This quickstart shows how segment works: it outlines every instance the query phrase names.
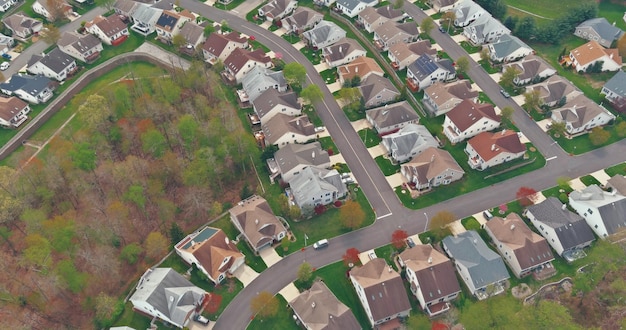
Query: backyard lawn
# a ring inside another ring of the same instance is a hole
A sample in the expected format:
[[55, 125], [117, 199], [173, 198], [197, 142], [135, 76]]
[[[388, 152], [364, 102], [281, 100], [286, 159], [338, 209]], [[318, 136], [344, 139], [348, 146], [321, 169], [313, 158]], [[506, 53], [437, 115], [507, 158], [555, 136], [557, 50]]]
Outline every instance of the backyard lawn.
[[591, 2], [591, 0], [574, 0], [558, 2], [558, 5], [551, 1], [539, 0], [503, 0], [508, 6], [512, 6], [536, 15], [554, 19], [560, 16], [569, 9], [577, 7], [582, 4]]

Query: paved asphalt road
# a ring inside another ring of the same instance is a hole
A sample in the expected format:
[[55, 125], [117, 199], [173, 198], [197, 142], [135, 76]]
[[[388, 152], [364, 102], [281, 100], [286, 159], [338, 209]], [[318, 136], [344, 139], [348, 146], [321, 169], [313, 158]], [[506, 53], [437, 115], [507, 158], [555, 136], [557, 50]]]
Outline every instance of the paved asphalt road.
[[[475, 67], [469, 73], [472, 78], [498, 106], [511, 105], [516, 109], [514, 117], [516, 123], [547, 158], [555, 156], [544, 168], [480, 190], [472, 192], [424, 209], [413, 211], [402, 206], [346, 117], [335, 101], [311, 63], [285, 40], [262, 28], [233, 15], [192, 0], [181, 0], [181, 6], [215, 21], [226, 20], [234, 29], [249, 35], [254, 35], [257, 40], [276, 52], [282, 52], [285, 62], [297, 61], [307, 67], [309, 82], [321, 86], [324, 93], [324, 100], [316, 105], [316, 109], [375, 211], [378, 218], [374, 225], [331, 239], [329, 248], [319, 251], [309, 249], [291, 254], [263, 272], [251, 283], [240, 292], [224, 311], [215, 325], [215, 329], [245, 329], [252, 315], [249, 306], [250, 301], [258, 292], [265, 291], [276, 293], [295, 279], [298, 266], [306, 260], [314, 267], [318, 268], [339, 260], [347, 248], [354, 247], [362, 251], [387, 244], [393, 231], [400, 227], [411, 234], [423, 232], [427, 226], [427, 215], [431, 216], [442, 210], [447, 210], [462, 218], [515, 199], [515, 192], [522, 186], [529, 186], [539, 191], [555, 185], [555, 178], [560, 176], [577, 177], [626, 160], [623, 151], [626, 145], [624, 140], [607, 147], [579, 156], [568, 156], [532, 122], [521, 111], [513, 102], [500, 96], [498, 87], [481, 68]], [[446, 35], [434, 38], [454, 59], [467, 54]], [[405, 3], [405, 10], [418, 20], [426, 16], [414, 6]]]

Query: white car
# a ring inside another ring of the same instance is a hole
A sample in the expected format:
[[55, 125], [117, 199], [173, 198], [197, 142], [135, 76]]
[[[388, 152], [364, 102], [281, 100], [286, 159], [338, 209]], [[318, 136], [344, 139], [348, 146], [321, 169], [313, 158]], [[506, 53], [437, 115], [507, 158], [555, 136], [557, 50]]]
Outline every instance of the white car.
[[2, 62], [0, 65], [0, 70], [4, 71], [8, 69], [10, 66], [10, 62]]

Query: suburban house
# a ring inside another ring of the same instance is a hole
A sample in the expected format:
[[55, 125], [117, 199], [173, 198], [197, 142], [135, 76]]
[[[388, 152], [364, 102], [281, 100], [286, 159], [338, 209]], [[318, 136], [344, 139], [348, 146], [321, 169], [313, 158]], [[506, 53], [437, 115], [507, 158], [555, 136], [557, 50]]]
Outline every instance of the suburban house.
[[473, 45], [481, 45], [493, 42], [504, 35], [510, 34], [512, 32], [498, 20], [489, 15], [482, 15], [472, 23], [464, 28], [463, 35], [467, 37]]
[[131, 14], [131, 18], [134, 23], [130, 29], [136, 32], [145, 37], [152, 33], [156, 30], [156, 25], [163, 12], [163, 10], [155, 8], [143, 3], [138, 3]]
[[41, 0], [36, 0], [32, 6], [33, 11], [47, 19], [50, 22], [52, 22], [62, 18], [62, 17], [67, 16], [73, 11], [72, 6], [64, 0], [55, 1]]
[[516, 62], [504, 64], [502, 68], [502, 72], [505, 72], [508, 67], [512, 67], [519, 72], [513, 81], [516, 85], [520, 86], [532, 83], [537, 83], [555, 74], [557, 71], [540, 57], [536, 55], [532, 54]]
[[504, 218], [498, 217], [494, 217], [484, 224], [484, 228], [493, 241], [494, 245], [517, 278], [521, 278], [531, 274], [534, 271], [541, 271], [547, 267], [547, 273], [552, 275], [556, 272], [550, 263], [555, 259], [545, 238], [532, 231], [516, 213], [510, 213]]
[[395, 132], [409, 124], [417, 124], [419, 120], [419, 116], [413, 108], [409, 105], [407, 101], [402, 101], [397, 103], [387, 105], [366, 111], [366, 118], [380, 136]]
[[16, 13], [5, 18], [1, 21], [4, 23], [5, 27], [9, 29], [14, 37], [25, 39], [29, 38], [33, 34], [39, 33], [42, 30], [43, 26], [42, 22], [36, 19], [26, 16], [21, 13]]
[[471, 0], [463, 0], [455, 5], [454, 9], [455, 16], [454, 25], [458, 27], [463, 27], [467, 26], [483, 15], [490, 15], [482, 7]]
[[575, 259], [575, 255], [582, 249], [591, 245], [595, 238], [590, 228], [583, 217], [567, 209], [567, 205], [560, 202], [558, 198], [552, 196], [539, 203], [528, 207], [525, 212], [526, 217], [530, 220], [533, 225], [547, 241], [557, 254], [565, 258], [569, 261]]
[[390, 4], [386, 6], [376, 8], [372, 7], [367, 7], [358, 14], [357, 21], [367, 32], [372, 33], [376, 28], [380, 26], [384, 23], [390, 21], [397, 22], [403, 20], [405, 16], [402, 10], [398, 9], [394, 9]]
[[526, 150], [526, 146], [521, 142], [517, 132], [510, 130], [501, 130], [503, 131], [493, 133], [491, 132], [483, 132], [475, 136], [468, 141], [465, 151], [468, 156], [468, 163], [472, 169], [484, 170], [490, 167], [524, 157]]
[[567, 134], [574, 135], [588, 131], [594, 127], [606, 125], [607, 124], [616, 118], [612, 113], [602, 106], [596, 103], [583, 94], [578, 96], [561, 107], [556, 109], [552, 110], [551, 120], [554, 122], [565, 122]]
[[37, 75], [33, 76], [29, 75], [14, 74], [10, 79], [0, 84], [0, 90], [5, 94], [9, 96], [16, 96], [21, 99], [32, 104], [45, 103], [52, 98], [54, 89], [56, 89], [57, 83], [46, 77], [41, 75]]
[[12, 49], [15, 42], [14, 38], [5, 35], [0, 33], [0, 53], [4, 54], [7, 53]]
[[288, 31], [295, 34], [299, 35], [305, 31], [313, 27], [323, 19], [323, 15], [307, 7], [298, 7], [291, 16], [288, 16], [282, 19], [282, 27]]
[[172, 10], [164, 10], [161, 14], [155, 25], [155, 29], [157, 33], [157, 39], [168, 44], [172, 42], [173, 37], [178, 34], [183, 25], [187, 22], [195, 20], [193, 14], [186, 10], [179, 12]]
[[123, 43], [128, 38], [129, 34], [127, 26], [118, 15], [114, 15], [107, 17], [99, 16], [95, 17], [92, 21], [85, 24], [86, 31], [94, 35], [106, 44], [115, 46]]
[[449, 310], [450, 306], [448, 302], [454, 300], [460, 293], [461, 289], [456, 277], [453, 264], [449, 258], [442, 253], [438, 251], [429, 244], [423, 244], [414, 246], [405, 250], [398, 255], [398, 263], [405, 269], [407, 281], [409, 282], [411, 291], [419, 301], [420, 306], [429, 317], [433, 317]]
[[307, 329], [334, 330], [357, 329], [362, 329], [351, 310], [336, 297], [323, 281], [315, 281], [312, 285], [310, 289], [304, 291], [291, 301], [290, 300], [289, 304], [295, 316], [302, 324]]
[[382, 143], [391, 158], [394, 162], [401, 163], [408, 161], [415, 156], [420, 154], [430, 147], [437, 147], [438, 143], [425, 126], [416, 124], [408, 124], [397, 132], [383, 136]]
[[0, 126], [7, 128], [18, 128], [22, 124], [28, 119], [27, 115], [31, 110], [28, 104], [16, 97], [0, 97]]
[[42, 75], [59, 81], [63, 81], [70, 75], [71, 75], [78, 70], [75, 59], [62, 51], [58, 47], [43, 56], [37, 55], [33, 55], [27, 64], [27, 71], [32, 74], [37, 75]]
[[237, 91], [239, 98], [241, 102], [252, 102], [266, 90], [270, 88], [273, 88], [280, 92], [286, 92], [288, 85], [282, 71], [273, 71], [261, 66], [255, 66], [241, 79], [242, 89]]
[[381, 106], [381, 105], [394, 102], [400, 97], [400, 93], [390, 80], [387, 78], [376, 75], [370, 75], [364, 80], [363, 80], [358, 88], [363, 98], [365, 108], [369, 108]]
[[241, 37], [239, 33], [233, 31], [227, 34], [223, 34], [215, 32], [211, 33], [203, 45], [203, 54], [208, 63], [214, 64], [219, 61], [224, 62], [226, 59], [235, 49], [240, 48], [244, 49], [248, 48], [248, 39], [244, 37]]
[[427, 190], [442, 185], [446, 185], [461, 179], [465, 173], [448, 151], [434, 147], [429, 147], [420, 154], [416, 156], [410, 161], [401, 166], [401, 173], [408, 182], [410, 186], [418, 190]]
[[381, 77], [385, 74], [383, 70], [374, 59], [365, 56], [361, 56], [349, 63], [338, 67], [337, 70], [340, 84], [343, 85], [348, 82], [350, 82], [357, 78], [361, 81], [365, 80], [371, 75], [377, 75]]
[[343, 38], [332, 45], [327, 47], [323, 48], [322, 52], [322, 56], [330, 68], [332, 68], [343, 65], [349, 63], [358, 58], [366, 55], [366, 51], [358, 42], [353, 39], [349, 38]]
[[438, 80], [443, 82], [454, 79], [456, 76], [456, 71], [452, 63], [449, 59], [438, 59], [428, 54], [424, 54], [407, 67], [407, 83], [409, 88], [413, 91], [421, 90], [431, 85]]
[[484, 132], [496, 129], [500, 126], [501, 121], [501, 117], [496, 114], [493, 104], [487, 103], [476, 103], [470, 100], [464, 100], [446, 114], [443, 125], [443, 132], [451, 143], [455, 144]]
[[597, 18], [593, 18], [585, 21], [576, 27], [574, 35], [590, 41], [593, 40], [598, 42], [602, 47], [608, 48], [624, 34], [624, 31], [609, 23], [607, 19], [603, 17], [599, 17]]
[[184, 38], [186, 42], [185, 49], [192, 51], [194, 50], [205, 41], [204, 29], [201, 25], [196, 24], [192, 21], [191, 21], [184, 24], [179, 30], [178, 34]]
[[539, 90], [541, 101], [544, 104], [551, 107], [559, 105], [561, 106], [578, 96], [584, 93], [568, 80], [558, 75], [553, 75], [545, 81], [526, 87], [526, 92], [530, 92], [534, 90]]
[[373, 7], [378, 4], [378, 0], [337, 0], [335, 4], [335, 8], [340, 12], [345, 15], [351, 18], [355, 17], [367, 7]]
[[430, 6], [437, 12], [444, 12], [449, 11], [453, 9], [458, 0], [429, 0]]
[[374, 43], [377, 48], [382, 51], [387, 51], [392, 46], [399, 43], [410, 43], [419, 40], [419, 30], [417, 24], [413, 21], [401, 23], [389, 20], [374, 29]]
[[428, 111], [435, 116], [445, 114], [451, 110], [464, 100], [469, 100], [475, 103], [478, 101], [479, 92], [472, 89], [470, 80], [459, 80], [457, 81], [445, 84], [441, 82], [436, 82], [424, 90], [423, 103]]
[[532, 48], [518, 38], [509, 34], [504, 34], [495, 41], [487, 46], [488, 48], [491, 60], [495, 62], [509, 62], [516, 61], [525, 57], [533, 52]]
[[587, 43], [572, 50], [569, 55], [569, 59], [577, 72], [585, 72], [592, 66], [597, 63], [601, 63], [600, 71], [617, 71], [621, 69], [623, 63], [620, 55], [618, 49], [605, 49], [596, 41], [592, 40]]
[[138, 2], [131, 0], [115, 0], [113, 5], [113, 9], [116, 14], [124, 16], [124, 17], [132, 19], [132, 14], [139, 4]]
[[391, 62], [392, 67], [396, 70], [401, 70], [417, 60], [422, 54], [428, 54], [434, 57], [437, 53], [437, 49], [433, 49], [429, 40], [420, 40], [412, 43], [398, 43], [389, 47], [387, 56]]
[[14, 0], [3, 0], [1, 1], [0, 2], [0, 12], [5, 12], [18, 1]]
[[445, 251], [454, 261], [457, 271], [469, 290], [471, 294], [480, 300], [483, 300], [495, 295], [505, 292], [505, 283], [510, 277], [502, 259], [498, 254], [491, 250], [476, 231], [472, 230], [468, 230], [455, 236], [447, 236], [442, 241], [442, 245]]
[[289, 182], [291, 194], [296, 205], [302, 210], [308, 210], [313, 211], [314, 207], [318, 205], [327, 205], [333, 203], [337, 200], [346, 196], [347, 192], [346, 184], [342, 182], [341, 174], [336, 170], [322, 169], [310, 166], [305, 168], [298, 174], [293, 177]]
[[175, 246], [176, 253], [189, 265], [194, 265], [206, 275], [210, 281], [216, 284], [220, 283], [227, 277], [232, 275], [238, 268], [244, 264], [245, 258], [244, 254], [240, 252], [236, 246], [226, 235], [221, 229], [207, 226], [188, 235]]
[[252, 102], [254, 109], [260, 119], [262, 124], [266, 123], [276, 115], [280, 113], [290, 116], [301, 116], [302, 108], [298, 102], [298, 98], [295, 92], [290, 92], [282, 93], [272, 87], [266, 90]]
[[622, 175], [617, 174], [617, 175], [612, 176], [607, 182], [605, 186], [610, 191], [616, 190], [620, 195], [626, 196], [626, 177]]
[[209, 294], [200, 288], [195, 286], [191, 282], [171, 268], [154, 268], [146, 270], [140, 279], [134, 292], [129, 300], [133, 305], [134, 310], [152, 317], [157, 318], [167, 324], [171, 324], [179, 328], [185, 327], [192, 321], [193, 317], [201, 312], [201, 308], [204, 301], [209, 298]]
[[262, 48], [251, 51], [240, 48], [235, 48], [223, 62], [225, 70], [221, 73], [229, 82], [237, 84], [241, 83], [242, 78], [256, 66], [261, 66], [265, 68], [269, 68], [273, 65], [270, 57], [266, 55]]
[[313, 27], [313, 28], [302, 33], [302, 37], [308, 46], [314, 49], [321, 49], [325, 47], [329, 46], [345, 37], [347, 33], [333, 22], [323, 20]]
[[609, 192], [603, 191], [598, 185], [593, 184], [580, 191], [576, 190], [569, 194], [569, 204], [578, 214], [582, 216], [597, 236], [603, 239], [618, 232], [622, 231], [626, 224], [626, 219], [623, 214], [626, 214], [626, 197], [620, 194], [615, 190]]
[[362, 266], [355, 267], [349, 272], [351, 281], [355, 289], [372, 327], [375, 327], [386, 322], [399, 317], [408, 317], [411, 310], [411, 306], [400, 274], [396, 271], [382, 258], [374, 258]]
[[267, 19], [265, 20], [272, 21], [277, 20], [279, 21], [285, 17], [293, 11], [298, 5], [298, 1], [294, 0], [273, 0], [258, 9], [258, 15]]
[[310, 121], [306, 115], [295, 117], [279, 113], [264, 123], [263, 122], [262, 128], [265, 140], [267, 145], [276, 145], [281, 148], [288, 144], [305, 143], [316, 138], [316, 133], [315, 126]]
[[620, 70], [610, 79], [604, 85], [600, 93], [605, 95], [605, 99], [611, 103], [615, 109], [621, 112], [626, 111], [626, 74], [624, 71]]
[[100, 52], [103, 50], [102, 42], [92, 34], [81, 35], [75, 32], [64, 32], [61, 37], [57, 42], [59, 49], [64, 53], [71, 56], [76, 59], [86, 63], [90, 63], [96, 60], [100, 56]]
[[311, 166], [325, 169], [330, 167], [330, 158], [328, 152], [322, 149], [320, 143], [316, 141], [308, 144], [290, 144], [280, 149], [275, 153], [273, 158], [267, 161], [271, 176], [272, 183], [279, 174], [284, 182], [289, 183], [293, 177], [300, 173], [306, 168]]
[[231, 221], [243, 236], [255, 253], [265, 248], [270, 247], [273, 243], [281, 241], [287, 234], [287, 230], [283, 224], [273, 212], [265, 199], [260, 196], [255, 195], [243, 200], [229, 210]]
[[329, 7], [337, 1], [335, 0], [313, 0], [314, 4], [320, 6], [324, 6]]

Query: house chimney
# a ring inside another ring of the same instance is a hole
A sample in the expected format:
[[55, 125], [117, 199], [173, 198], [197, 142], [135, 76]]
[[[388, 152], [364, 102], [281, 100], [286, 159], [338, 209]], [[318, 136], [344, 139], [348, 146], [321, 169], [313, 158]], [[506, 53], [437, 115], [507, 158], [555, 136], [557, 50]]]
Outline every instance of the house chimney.
[[492, 144], [491, 149], [491, 151], [495, 151], [496, 145], [494, 144]]
[[431, 163], [434, 162], [435, 157], [434, 153], [431, 157]]
[[515, 229], [515, 225], [513, 223], [510, 227], [510, 230], [514, 230]]
[[432, 257], [429, 257], [428, 260], [428, 264], [432, 264]]
[[388, 266], [388, 271], [390, 274], [393, 270], [391, 266], [389, 264]]
[[505, 129], [501, 131], [501, 135], [504, 135], [506, 131], [506, 129]]
[[312, 302], [311, 307], [314, 308], [316, 307], [316, 303], [314, 302]]

